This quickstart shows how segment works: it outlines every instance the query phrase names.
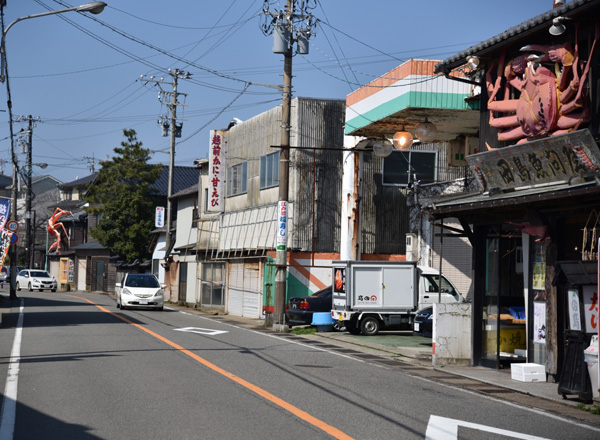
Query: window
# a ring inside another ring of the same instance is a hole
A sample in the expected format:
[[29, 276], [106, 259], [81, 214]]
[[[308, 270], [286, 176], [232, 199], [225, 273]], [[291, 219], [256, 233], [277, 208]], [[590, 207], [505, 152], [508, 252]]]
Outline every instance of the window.
[[227, 168], [227, 196], [233, 196], [245, 193], [247, 192], [247, 162], [243, 162]]
[[263, 189], [275, 186], [279, 184], [279, 169], [280, 153], [278, 150], [277, 152], [261, 156], [260, 161], [260, 189]]
[[223, 307], [225, 304], [224, 289], [223, 279], [225, 271], [225, 265], [222, 263], [202, 263], [201, 298], [201, 305], [207, 307]]
[[419, 181], [422, 183], [430, 183], [436, 181], [437, 175], [437, 152], [433, 151], [395, 151], [389, 156], [384, 158], [383, 169], [383, 185], [393, 185], [406, 186], [415, 181]]

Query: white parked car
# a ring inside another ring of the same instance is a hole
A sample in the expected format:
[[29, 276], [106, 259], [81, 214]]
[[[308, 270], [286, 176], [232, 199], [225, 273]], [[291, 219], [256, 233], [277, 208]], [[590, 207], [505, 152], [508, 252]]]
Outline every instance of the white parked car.
[[26, 287], [30, 291], [37, 290], [41, 291], [46, 290], [50, 290], [54, 293], [57, 289], [57, 282], [55, 278], [47, 272], [43, 270], [28, 269], [24, 269], [17, 274], [16, 281], [16, 291]]
[[130, 273], [124, 275], [121, 283], [115, 283], [116, 291], [117, 307], [123, 310], [127, 308], [154, 308], [162, 311], [164, 302], [163, 288], [154, 274], [140, 274]]

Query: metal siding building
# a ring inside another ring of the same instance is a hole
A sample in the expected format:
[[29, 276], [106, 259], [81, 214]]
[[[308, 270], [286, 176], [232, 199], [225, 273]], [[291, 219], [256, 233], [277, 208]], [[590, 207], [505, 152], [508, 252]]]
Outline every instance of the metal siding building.
[[[343, 127], [345, 116], [345, 102], [338, 100], [317, 100], [300, 98], [294, 101], [292, 112], [292, 127], [301, 127], [301, 133], [295, 132], [292, 137], [292, 145], [302, 147], [307, 149], [293, 149], [291, 153], [290, 176], [290, 198], [294, 204], [294, 222], [291, 231], [291, 240], [290, 247], [294, 250], [321, 252], [339, 252], [340, 231], [342, 167]], [[331, 151], [332, 147], [340, 151]]]
[[[272, 284], [273, 271], [267, 266], [270, 252], [274, 252], [277, 226], [277, 204], [279, 197], [279, 184], [261, 189], [261, 157], [278, 153], [281, 135], [281, 105], [245, 121], [231, 126], [225, 133], [225, 167], [229, 169], [234, 166], [247, 167], [245, 186], [237, 194], [225, 198], [225, 212], [216, 216], [203, 215], [200, 221], [199, 241], [196, 247], [203, 262], [224, 261], [228, 267], [227, 291], [225, 309], [232, 314], [259, 318], [264, 308], [268, 310], [273, 296], [265, 293], [265, 286]], [[288, 248], [291, 261], [297, 251], [334, 253], [339, 251], [341, 203], [341, 167], [345, 113], [345, 101], [308, 98], [296, 98], [292, 100], [291, 116], [288, 221]]]

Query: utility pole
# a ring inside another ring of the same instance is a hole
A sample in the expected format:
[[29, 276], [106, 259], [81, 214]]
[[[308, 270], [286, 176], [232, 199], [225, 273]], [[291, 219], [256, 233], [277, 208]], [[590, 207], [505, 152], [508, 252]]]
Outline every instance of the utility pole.
[[[177, 91], [179, 72], [176, 68], [171, 74], [173, 79], [172, 84], [172, 98], [169, 106], [171, 111], [170, 118], [170, 138], [169, 161], [168, 188], [166, 215], [166, 223], [167, 227], [166, 234], [166, 244], [167, 253], [170, 249], [172, 237], [171, 238], [172, 218], [172, 204], [171, 197], [173, 193], [174, 177], [174, 166], [175, 154], [176, 134], [177, 103], [178, 93]], [[167, 254], [164, 258], [168, 258]]]
[[[287, 0], [285, 12], [269, 13], [269, 0], [265, 0], [263, 8], [267, 21], [263, 27], [263, 34], [273, 33], [274, 37], [273, 52], [284, 54], [284, 70], [282, 96], [282, 110], [279, 175], [279, 198], [277, 216], [276, 259], [274, 308], [275, 325], [284, 326], [287, 279], [287, 235], [288, 225], [287, 218], [289, 195], [289, 173], [292, 87], [292, 61], [294, 53], [293, 43], [298, 43], [298, 54], [308, 54], [308, 39], [311, 33], [310, 29], [313, 24], [313, 16], [308, 11], [308, 2], [301, 1], [299, 14], [295, 14], [296, 0]], [[296, 30], [294, 25], [295, 21], [305, 24], [306, 28]]]
[[[25, 207], [25, 237], [24, 241], [25, 245], [25, 265], [29, 268], [33, 268], [33, 250], [34, 242], [32, 239], [33, 235], [32, 228], [32, 201], [33, 197], [32, 188], [32, 149], [34, 122], [40, 121], [39, 117], [33, 118], [30, 114], [26, 117], [20, 116], [16, 118], [16, 122], [27, 121], [27, 130], [21, 130], [22, 137], [21, 141], [26, 153], [26, 160], [25, 169], [20, 173], [25, 183], [26, 204]], [[48, 164], [36, 164], [45, 168]]]
[[[276, 265], [275, 286], [274, 313], [277, 324], [284, 325], [284, 320], [287, 280], [287, 216], [289, 193], [289, 174], [291, 99], [292, 87], [292, 48], [289, 44], [284, 54], [284, 71], [282, 97], [281, 147], [280, 154], [278, 220], [278, 224], [283, 225], [284, 231], [278, 228], [279, 233], [276, 251]], [[291, 27], [291, 15], [294, 9], [294, 0], [287, 0], [286, 11], [286, 24]]]
[[83, 159], [86, 159], [88, 162], [88, 169], [89, 169], [91, 174], [94, 174], [95, 172], [95, 153], [93, 153], [91, 157], [87, 156], [83, 156]]
[[[167, 106], [170, 111], [168, 115], [161, 116], [158, 122], [161, 126], [163, 136], [167, 136], [170, 130], [170, 141], [169, 164], [167, 204], [166, 213], [166, 239], [165, 248], [169, 251], [172, 241], [172, 204], [171, 197], [173, 193], [174, 181], [174, 169], [176, 138], [181, 137], [183, 123], [178, 124], [178, 121], [185, 120], [177, 117], [177, 107], [186, 105], [179, 102], [179, 95], [187, 96], [187, 94], [178, 92], [178, 79], [190, 79], [192, 74], [176, 69], [169, 69], [168, 72], [172, 78], [171, 82], [165, 82], [164, 77], [156, 81], [152, 75], [149, 79], [140, 78], [148, 82], [152, 82], [160, 88], [158, 99]], [[162, 91], [161, 84], [169, 84], [172, 88], [172, 92]], [[165, 254], [165, 262], [170, 255]]]
[[26, 177], [26, 213], [25, 218], [26, 240], [26, 256], [25, 263], [31, 270], [32, 268], [32, 230], [31, 212], [32, 208], [32, 151], [33, 129], [33, 119], [31, 115], [27, 116], [28, 124], [28, 139], [27, 148]]

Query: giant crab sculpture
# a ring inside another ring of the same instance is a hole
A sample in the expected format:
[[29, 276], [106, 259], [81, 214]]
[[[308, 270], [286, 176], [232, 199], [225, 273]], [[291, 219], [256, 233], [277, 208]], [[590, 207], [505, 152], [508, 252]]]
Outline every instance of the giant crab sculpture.
[[[587, 102], [587, 79], [594, 50], [600, 35], [600, 22], [596, 21], [595, 38], [591, 47], [587, 62], [580, 60], [576, 34], [574, 51], [569, 43], [554, 45], [529, 45], [520, 49], [524, 54], [516, 57], [505, 64], [505, 51], [501, 55], [500, 59], [489, 68], [486, 74], [486, 84], [488, 95], [489, 124], [498, 130], [498, 141], [522, 143], [543, 137], [558, 135], [578, 129], [581, 124], [589, 121], [590, 117]], [[545, 63], [554, 63], [554, 72], [543, 65]], [[510, 98], [514, 88], [519, 98]]]
[[47, 229], [50, 234], [56, 238], [55, 242], [49, 247], [48, 252], [49, 254], [55, 248], [57, 253], [60, 252], [61, 234], [58, 228], [61, 228], [67, 239], [70, 246], [70, 238], [62, 222], [58, 221], [62, 215], [73, 214], [69, 211], [65, 211], [57, 207], [50, 219], [48, 220]]

